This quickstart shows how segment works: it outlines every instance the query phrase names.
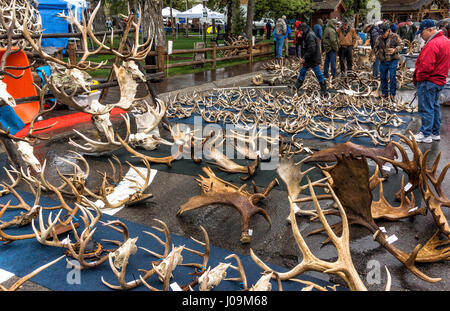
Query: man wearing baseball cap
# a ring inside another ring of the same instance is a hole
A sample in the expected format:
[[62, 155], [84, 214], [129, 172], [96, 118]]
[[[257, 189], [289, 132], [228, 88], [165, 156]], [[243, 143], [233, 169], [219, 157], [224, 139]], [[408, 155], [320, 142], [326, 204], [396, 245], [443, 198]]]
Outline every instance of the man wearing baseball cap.
[[441, 118], [439, 102], [439, 95], [446, 82], [450, 66], [450, 42], [442, 32], [437, 30], [434, 21], [430, 19], [426, 19], [421, 22], [419, 29], [416, 34], [420, 36], [425, 42], [425, 44], [420, 53], [416, 61], [413, 82], [417, 89], [418, 107], [419, 114], [421, 117], [422, 123], [419, 134], [414, 135], [417, 142], [429, 143], [440, 140], [440, 132]]

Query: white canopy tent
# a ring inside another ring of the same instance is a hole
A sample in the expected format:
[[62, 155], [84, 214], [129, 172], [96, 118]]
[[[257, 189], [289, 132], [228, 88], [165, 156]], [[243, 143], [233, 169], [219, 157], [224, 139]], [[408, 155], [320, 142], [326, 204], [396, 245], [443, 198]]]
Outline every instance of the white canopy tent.
[[[166, 7], [162, 9], [162, 16], [165, 18], [170, 18], [170, 7]], [[174, 8], [172, 8], [172, 14], [173, 18], [176, 18], [177, 14], [182, 12]]]
[[[178, 19], [183, 18], [187, 21], [190, 19], [196, 19], [196, 18], [200, 19], [201, 23], [206, 23], [204, 22], [209, 21], [217, 19], [224, 20], [225, 17], [223, 13], [216, 12], [206, 7], [204, 9], [203, 4], [199, 4], [186, 11], [177, 14], [176, 17]], [[205, 17], [204, 12], [206, 10], [207, 15]]]
[[[176, 17], [179, 18], [185, 18], [189, 19], [198, 18], [203, 18], [203, 9], [204, 9], [202, 4], [199, 4], [186, 11], [177, 14]], [[206, 8], [207, 14], [207, 18], [210, 19], [224, 19], [224, 14], [210, 10], [209, 8]]]

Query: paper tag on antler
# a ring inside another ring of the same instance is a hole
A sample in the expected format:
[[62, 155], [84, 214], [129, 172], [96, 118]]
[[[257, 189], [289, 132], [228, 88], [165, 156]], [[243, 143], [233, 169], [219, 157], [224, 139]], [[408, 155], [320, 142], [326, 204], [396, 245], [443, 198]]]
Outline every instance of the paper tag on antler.
[[412, 184], [408, 182], [408, 184], [404, 187], [404, 191], [408, 191], [412, 186]]
[[178, 284], [176, 283], [178, 282], [173, 282], [175, 283], [172, 283], [169, 285], [173, 292], [174, 291], [182, 291], [182, 290]]
[[418, 206], [417, 206], [413, 208], [412, 208], [407, 212], [410, 213], [411, 213], [417, 210], [418, 208]]
[[382, 169], [386, 171], [391, 171], [391, 167], [387, 166], [388, 165], [383, 165]]
[[389, 243], [387, 244], [391, 244], [398, 240], [398, 238], [394, 235], [390, 236], [385, 240]]
[[253, 233], [252, 229], [250, 229], [248, 230], [249, 236], [252, 236], [252, 231]]
[[380, 231], [384, 233], [386, 233], [387, 232], [385, 228], [386, 227], [379, 227]]

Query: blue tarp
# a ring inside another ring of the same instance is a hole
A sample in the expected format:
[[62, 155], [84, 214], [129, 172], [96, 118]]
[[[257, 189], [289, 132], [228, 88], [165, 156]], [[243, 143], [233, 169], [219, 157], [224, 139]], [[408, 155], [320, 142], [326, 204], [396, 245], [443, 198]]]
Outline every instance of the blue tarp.
[[[43, 33], [69, 33], [69, 26], [68, 22], [64, 19], [56, 16], [64, 11], [67, 16], [68, 12], [67, 2], [60, 0], [40, 0], [38, 8], [42, 19]], [[62, 47], [67, 48], [68, 38], [48, 38], [46, 39], [42, 39], [42, 47]], [[75, 10], [74, 5], [70, 9]]]

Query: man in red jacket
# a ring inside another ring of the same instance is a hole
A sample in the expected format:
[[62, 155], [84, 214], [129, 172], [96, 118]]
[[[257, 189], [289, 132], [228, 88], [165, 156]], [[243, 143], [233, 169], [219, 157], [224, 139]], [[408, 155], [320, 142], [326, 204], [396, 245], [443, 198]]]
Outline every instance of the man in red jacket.
[[413, 79], [414, 84], [417, 88], [418, 107], [422, 122], [420, 133], [414, 135], [417, 142], [429, 143], [440, 140], [440, 132], [441, 118], [439, 102], [439, 96], [441, 91], [446, 83], [450, 65], [450, 42], [442, 31], [438, 31], [433, 20], [426, 19], [421, 22], [418, 32], [425, 43], [416, 61]]

